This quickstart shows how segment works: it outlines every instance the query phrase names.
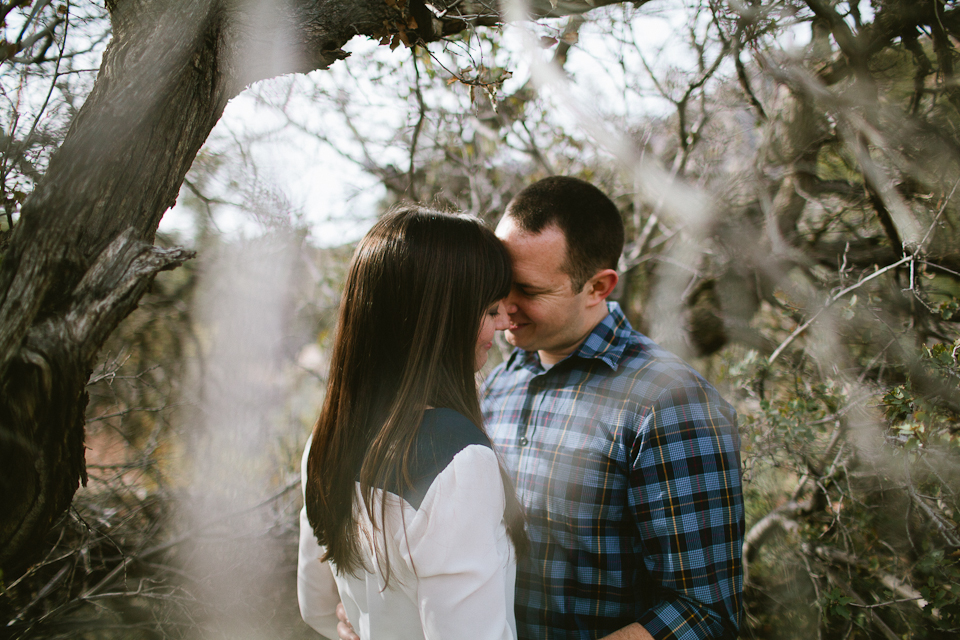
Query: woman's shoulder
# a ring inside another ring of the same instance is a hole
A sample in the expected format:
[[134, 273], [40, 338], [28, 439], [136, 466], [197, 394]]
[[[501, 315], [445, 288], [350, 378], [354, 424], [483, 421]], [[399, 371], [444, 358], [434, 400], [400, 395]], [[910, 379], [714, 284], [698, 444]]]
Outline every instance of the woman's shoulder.
[[493, 450], [490, 440], [480, 427], [467, 417], [455, 410], [447, 408], [428, 409], [425, 413], [415, 440], [413, 454], [409, 461], [410, 466], [409, 471], [414, 485], [394, 492], [401, 496], [415, 508], [419, 507], [430, 486], [439, 474], [443, 472], [460, 452], [472, 446], [478, 446]]
[[447, 408], [436, 408], [425, 411], [415, 442], [418, 452], [422, 450], [442, 454], [450, 454], [451, 457], [467, 446], [474, 444], [491, 447], [491, 443], [485, 432], [468, 417], [453, 409]]

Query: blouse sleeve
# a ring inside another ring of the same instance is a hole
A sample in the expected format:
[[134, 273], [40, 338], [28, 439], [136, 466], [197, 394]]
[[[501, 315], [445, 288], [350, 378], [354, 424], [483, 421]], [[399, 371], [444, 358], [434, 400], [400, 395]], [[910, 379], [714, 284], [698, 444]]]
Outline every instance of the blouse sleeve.
[[[305, 506], [300, 513], [300, 530], [297, 581], [297, 592], [300, 611], [305, 622], [319, 633], [331, 639], [337, 639], [337, 627], [336, 606], [340, 601], [340, 597], [331, 567], [328, 563], [320, 560], [325, 550], [318, 542], [310, 524], [309, 524]], [[301, 464], [301, 483], [304, 490], [307, 476], [306, 463], [311, 441], [308, 440]]]
[[419, 611], [426, 640], [469, 637], [478, 640], [512, 640], [516, 638], [513, 598], [515, 568], [503, 523], [504, 491], [495, 454], [487, 447], [473, 445], [463, 449], [432, 483], [414, 519], [407, 527], [408, 555], [405, 559], [417, 575]]

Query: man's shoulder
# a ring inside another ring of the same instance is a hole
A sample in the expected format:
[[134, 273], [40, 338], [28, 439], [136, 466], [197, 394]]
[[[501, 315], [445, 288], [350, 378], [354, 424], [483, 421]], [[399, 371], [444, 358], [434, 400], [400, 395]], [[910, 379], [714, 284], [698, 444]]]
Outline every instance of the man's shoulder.
[[[638, 378], [655, 378], [664, 377], [664, 384], [671, 376], [682, 380], [699, 374], [682, 359], [633, 327], [617, 303], [608, 303], [609, 313], [593, 330], [576, 354], [583, 361], [600, 361], [606, 363], [615, 377]], [[602, 372], [603, 368], [593, 368], [597, 373]]]
[[[623, 347], [615, 371], [603, 373], [609, 381], [601, 383], [642, 406], [648, 407], [657, 402], [673, 403], [677, 398], [689, 403], [699, 402], [722, 405], [725, 412], [733, 412], [717, 389], [686, 361], [639, 332], [630, 329], [621, 336]], [[599, 372], [603, 369], [593, 369]]]
[[618, 333], [622, 349], [617, 364], [617, 374], [622, 376], [635, 377], [664, 377], [664, 383], [671, 378], [686, 380], [692, 377], [703, 380], [702, 376], [689, 364], [679, 356], [658, 344], [648, 337], [631, 328]]

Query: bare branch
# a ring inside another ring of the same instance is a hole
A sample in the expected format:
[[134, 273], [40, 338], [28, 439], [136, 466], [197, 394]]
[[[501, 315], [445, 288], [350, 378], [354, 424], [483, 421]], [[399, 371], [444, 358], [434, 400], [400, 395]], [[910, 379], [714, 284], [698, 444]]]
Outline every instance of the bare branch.
[[783, 351], [797, 337], [805, 331], [816, 321], [819, 316], [837, 301], [849, 293], [858, 289], [868, 282], [891, 270], [895, 269], [904, 264], [911, 262], [915, 259], [913, 255], [908, 255], [898, 261], [897, 262], [877, 270], [865, 277], [861, 278], [858, 282], [831, 295], [819, 310], [809, 319], [795, 329], [777, 348], [768, 359], [768, 363], [772, 364]]

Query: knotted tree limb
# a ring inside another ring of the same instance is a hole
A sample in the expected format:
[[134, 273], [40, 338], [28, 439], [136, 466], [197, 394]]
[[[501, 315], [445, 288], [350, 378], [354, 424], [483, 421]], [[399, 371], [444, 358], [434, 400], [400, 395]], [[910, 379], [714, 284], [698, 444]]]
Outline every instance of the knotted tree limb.
[[5, 490], [0, 495], [3, 518], [0, 529], [6, 540], [1, 560], [6, 565], [18, 559], [9, 555], [11, 551], [36, 544], [33, 536], [51, 526], [67, 507], [77, 486], [77, 479], [86, 482], [83, 454], [84, 412], [87, 399], [85, 388], [99, 347], [117, 324], [131, 312], [157, 272], [178, 266], [194, 254], [184, 249], [159, 249], [135, 239], [131, 229], [117, 238], [100, 256], [65, 300], [64, 313], [47, 317], [30, 328], [17, 354], [10, 359], [0, 411], [3, 443], [0, 456], [4, 489], [15, 488], [18, 493]]
[[810, 500], [803, 503], [791, 501], [779, 506], [755, 523], [745, 535], [742, 553], [743, 562], [744, 584], [749, 584], [749, 567], [762, 546], [776, 533], [780, 531], [789, 533], [797, 530], [799, 526], [793, 517], [802, 512], [810, 509]]

